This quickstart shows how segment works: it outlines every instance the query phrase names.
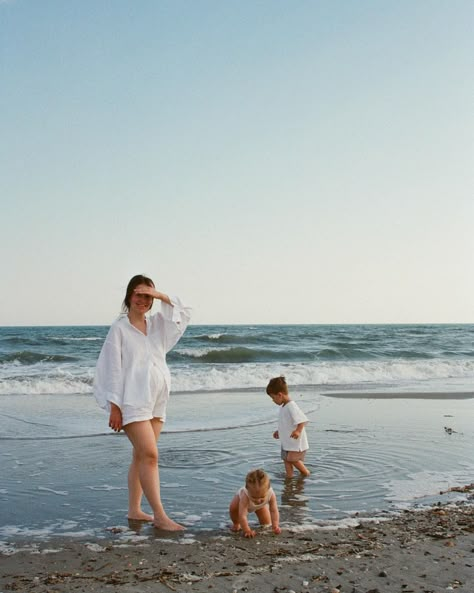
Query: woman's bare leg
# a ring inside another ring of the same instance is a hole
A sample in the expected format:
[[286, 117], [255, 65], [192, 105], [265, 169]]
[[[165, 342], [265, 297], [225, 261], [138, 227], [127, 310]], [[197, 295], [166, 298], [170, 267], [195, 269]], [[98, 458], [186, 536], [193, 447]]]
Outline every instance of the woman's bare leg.
[[[158, 418], [149, 421], [135, 422], [126, 425], [124, 429], [134, 448], [134, 463], [138, 473], [139, 483], [153, 511], [153, 522], [156, 527], [172, 531], [185, 529], [167, 516], [161, 501], [158, 462], [158, 455], [157, 440], [161, 431], [162, 423]], [[136, 497], [139, 492], [136, 487], [133, 468], [132, 473], [132, 484], [134, 500], [132, 504], [136, 504]]]
[[128, 490], [129, 498], [128, 519], [139, 521], [153, 521], [153, 515], [144, 512], [141, 507], [143, 492], [140, 482], [138, 468], [138, 460], [134, 449], [133, 448], [132, 459], [128, 474]]

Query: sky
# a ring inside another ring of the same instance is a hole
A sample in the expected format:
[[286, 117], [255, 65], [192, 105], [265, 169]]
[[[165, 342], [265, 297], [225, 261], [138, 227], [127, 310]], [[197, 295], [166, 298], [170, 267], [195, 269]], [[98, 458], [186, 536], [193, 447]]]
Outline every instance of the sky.
[[128, 279], [139, 272], [151, 276], [159, 290], [179, 297], [194, 307], [194, 324], [341, 323], [474, 323], [474, 116], [473, 109], [474, 5], [471, 0], [139, 0], [0, 0], [0, 325], [109, 325], [119, 313]]

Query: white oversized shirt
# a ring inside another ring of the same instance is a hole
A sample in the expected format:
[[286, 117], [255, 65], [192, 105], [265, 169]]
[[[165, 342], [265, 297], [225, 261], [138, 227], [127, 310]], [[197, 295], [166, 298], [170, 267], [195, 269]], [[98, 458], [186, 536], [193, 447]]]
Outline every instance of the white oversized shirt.
[[298, 439], [291, 438], [291, 434], [298, 424], [309, 420], [296, 403], [292, 399], [288, 403], [280, 406], [278, 422], [278, 430], [281, 447], [284, 451], [306, 451], [309, 447], [305, 428], [304, 426]]
[[162, 397], [169, 398], [171, 379], [170, 372], [166, 362], [166, 355], [182, 336], [190, 320], [191, 309], [183, 305], [178, 297], [170, 297], [173, 306], [161, 301], [161, 311], [147, 318], [147, 334], [145, 335], [132, 325], [126, 315], [122, 316], [115, 321], [110, 328], [97, 361], [94, 383], [94, 395], [100, 407], [110, 411], [110, 404], [114, 403], [121, 409], [125, 407], [141, 409], [153, 406], [158, 394], [154, 393], [153, 386], [157, 386], [156, 373], [161, 373], [164, 380], [164, 393]]

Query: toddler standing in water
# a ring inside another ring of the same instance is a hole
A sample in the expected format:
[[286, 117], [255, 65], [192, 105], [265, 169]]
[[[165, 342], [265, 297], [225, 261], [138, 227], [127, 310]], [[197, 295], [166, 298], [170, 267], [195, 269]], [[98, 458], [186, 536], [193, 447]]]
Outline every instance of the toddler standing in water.
[[270, 484], [269, 476], [262, 469], [257, 469], [249, 472], [246, 477], [245, 487], [241, 487], [230, 503], [229, 512], [233, 524], [232, 530], [237, 531], [241, 528], [245, 537], [253, 538], [257, 533], [249, 527], [248, 520], [248, 512], [255, 512], [261, 525], [272, 525], [274, 534], [280, 534], [281, 530], [279, 526], [279, 513], [275, 494]]
[[273, 438], [281, 440], [281, 457], [284, 462], [287, 477], [292, 478], [295, 467], [303, 476], [307, 476], [311, 473], [304, 464], [305, 454], [309, 447], [305, 429], [308, 419], [295, 402], [291, 400], [288, 391], [288, 387], [284, 376], [270, 379], [266, 392], [280, 408], [278, 422], [278, 430], [273, 433]]

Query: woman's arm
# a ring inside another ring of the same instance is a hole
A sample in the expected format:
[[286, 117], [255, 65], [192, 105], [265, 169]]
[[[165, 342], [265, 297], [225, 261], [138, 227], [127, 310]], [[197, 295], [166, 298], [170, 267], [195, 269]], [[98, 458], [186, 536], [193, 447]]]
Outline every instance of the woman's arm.
[[122, 341], [121, 332], [115, 323], [110, 329], [103, 345], [97, 362], [93, 385], [94, 394], [99, 405], [110, 413], [112, 404], [120, 408], [122, 404], [123, 392], [122, 361]]
[[171, 306], [173, 306], [170, 297], [166, 294], [156, 290], [154, 287], [148, 286], [143, 286], [143, 287], [134, 291], [137, 294], [143, 294], [151, 296], [155, 299], [160, 300], [166, 303]]
[[111, 409], [109, 419], [109, 427], [113, 429], [114, 431], [119, 432], [122, 428], [122, 414], [120, 408], [115, 404], [111, 402], [110, 405]]

